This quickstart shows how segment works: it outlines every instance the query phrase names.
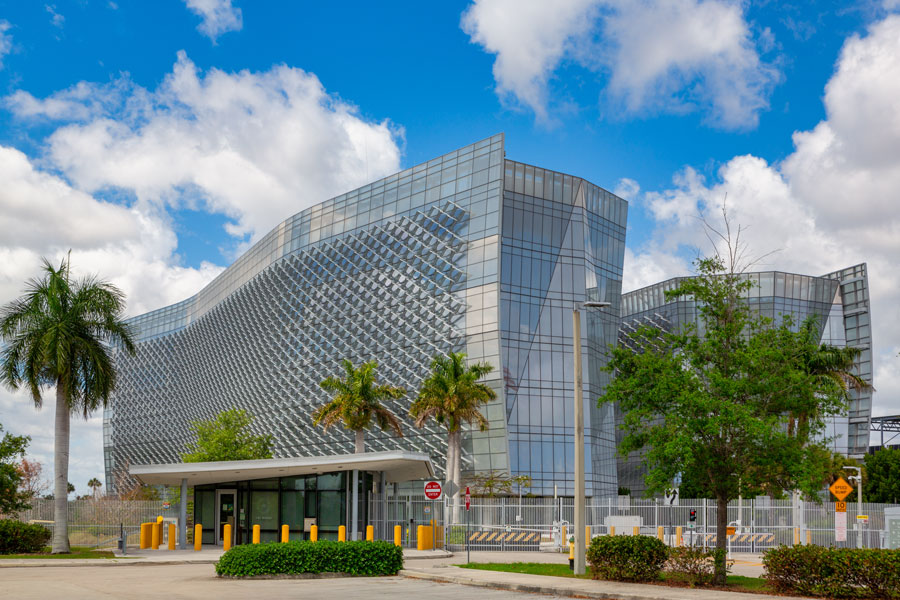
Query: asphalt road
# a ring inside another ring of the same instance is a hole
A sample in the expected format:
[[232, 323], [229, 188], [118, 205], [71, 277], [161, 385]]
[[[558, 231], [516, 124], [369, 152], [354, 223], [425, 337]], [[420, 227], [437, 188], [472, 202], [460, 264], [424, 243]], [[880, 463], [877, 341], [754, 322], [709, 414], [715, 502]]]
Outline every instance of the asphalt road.
[[339, 600], [358, 598], [368, 600], [391, 599], [463, 600], [476, 597], [480, 600], [506, 600], [516, 598], [546, 599], [552, 596], [513, 592], [406, 579], [401, 577], [300, 580], [262, 580], [240, 581], [216, 578], [212, 565], [189, 565], [155, 565], [96, 567], [83, 566], [69, 567], [38, 567], [4, 568], [0, 571], [0, 597], [21, 600], [36, 600], [179, 599], [247, 599], [272, 600], [284, 598]]

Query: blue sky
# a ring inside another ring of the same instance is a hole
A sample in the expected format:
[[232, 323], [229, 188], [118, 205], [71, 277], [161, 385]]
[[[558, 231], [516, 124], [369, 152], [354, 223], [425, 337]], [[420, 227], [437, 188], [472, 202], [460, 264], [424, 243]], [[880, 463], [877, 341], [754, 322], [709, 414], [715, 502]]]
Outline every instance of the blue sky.
[[[863, 261], [869, 262], [876, 344], [876, 414], [900, 414], [900, 278], [893, 267], [900, 252], [900, 224], [895, 209], [900, 183], [900, 34], [900, 2], [740, 2], [728, 0], [600, 0], [355, 3], [248, 2], [239, 0], [75, 1], [0, 3], [0, 179], [0, 301], [15, 297], [41, 256], [58, 256], [72, 247], [75, 267], [103, 274], [127, 290], [134, 314], [191, 296], [278, 221], [328, 197], [502, 130], [509, 158], [575, 174], [625, 196], [630, 201], [626, 289], [689, 272], [692, 255], [709, 251], [696, 215], [716, 216], [727, 193], [729, 212], [747, 231], [753, 255], [777, 250], [765, 266], [816, 274]], [[52, 439], [45, 434], [51, 413], [35, 413], [21, 396], [0, 390], [0, 420], [8, 430], [33, 434], [35, 456], [48, 462]], [[81, 492], [88, 477], [101, 474], [99, 418], [77, 426], [72, 479]]]

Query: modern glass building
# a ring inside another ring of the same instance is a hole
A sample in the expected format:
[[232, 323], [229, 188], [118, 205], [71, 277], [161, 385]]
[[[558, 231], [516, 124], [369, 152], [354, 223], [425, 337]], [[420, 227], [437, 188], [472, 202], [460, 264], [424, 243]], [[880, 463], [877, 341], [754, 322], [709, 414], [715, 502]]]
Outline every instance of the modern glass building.
[[341, 359], [378, 361], [380, 378], [411, 390], [407, 397], [389, 406], [404, 422], [402, 439], [374, 429], [366, 434], [368, 451], [405, 450], [429, 455], [441, 477], [445, 463], [446, 433], [437, 423], [416, 430], [406, 412], [435, 355], [455, 350], [496, 367], [487, 380], [498, 398], [484, 409], [491, 428], [463, 436], [463, 472], [490, 471], [531, 475], [535, 494], [573, 494], [573, 400], [572, 307], [585, 299], [611, 302], [610, 308], [585, 312], [583, 332], [588, 495], [616, 494], [614, 412], [595, 407], [605, 383], [603, 350], [617, 335], [627, 211], [627, 202], [583, 179], [505, 159], [504, 136], [497, 135], [315, 205], [283, 221], [193, 298], [131, 319], [138, 333], [137, 356], [118, 355], [119, 384], [104, 418], [104, 447], [108, 488], [132, 465], [176, 463], [191, 437], [189, 423], [238, 406], [255, 416], [254, 433], [272, 433], [276, 458], [352, 453], [353, 435], [338, 428], [324, 432], [312, 425], [311, 413], [328, 399], [318, 382], [339, 372]]
[[[855, 366], [855, 373], [872, 384], [872, 344], [867, 273], [865, 264], [860, 264], [818, 277], [773, 271], [746, 274], [753, 284], [746, 297], [752, 309], [778, 323], [788, 314], [797, 326], [810, 315], [818, 316], [821, 343], [861, 348], [861, 352]], [[642, 324], [649, 324], [665, 330], [674, 330], [690, 322], [701, 328], [696, 303], [688, 297], [666, 302], [665, 291], [676, 289], [684, 278], [673, 278], [623, 295], [620, 341], [627, 344], [626, 334]], [[861, 459], [868, 450], [872, 399], [872, 390], [851, 391], [851, 400], [847, 414], [833, 418], [828, 425], [824, 435], [832, 440], [833, 451]], [[641, 495], [645, 488], [643, 481], [645, 472], [638, 455], [619, 461], [618, 474], [620, 486], [627, 487], [633, 495]]]

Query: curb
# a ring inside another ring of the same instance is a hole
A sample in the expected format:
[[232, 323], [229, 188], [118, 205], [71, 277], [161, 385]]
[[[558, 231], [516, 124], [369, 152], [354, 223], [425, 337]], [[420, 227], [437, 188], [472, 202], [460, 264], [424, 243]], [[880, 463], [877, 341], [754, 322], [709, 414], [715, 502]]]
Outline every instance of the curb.
[[94, 559], [87, 559], [82, 562], [67, 561], [66, 559], [46, 559], [39, 562], [33, 562], [14, 564], [13, 560], [0, 560], [0, 569], [7, 568], [34, 568], [57, 567], [106, 567], [129, 566], [167, 566], [191, 564], [208, 564], [212, 565], [216, 564], [217, 560], [188, 560], [174, 561], [170, 560], [162, 561], [150, 561], [137, 558], [128, 560], [106, 559], [102, 559], [102, 562], [86, 562]]

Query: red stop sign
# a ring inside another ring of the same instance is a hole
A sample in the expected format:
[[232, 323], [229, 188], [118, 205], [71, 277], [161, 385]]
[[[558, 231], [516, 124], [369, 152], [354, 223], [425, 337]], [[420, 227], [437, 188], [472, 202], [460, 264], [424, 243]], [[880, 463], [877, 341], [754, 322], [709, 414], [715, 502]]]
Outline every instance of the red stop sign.
[[440, 498], [442, 491], [440, 483], [436, 481], [430, 481], [425, 484], [424, 491], [426, 498], [433, 500]]
[[470, 510], [470, 494], [469, 487], [466, 488], [465, 501], [465, 508], [467, 511]]

